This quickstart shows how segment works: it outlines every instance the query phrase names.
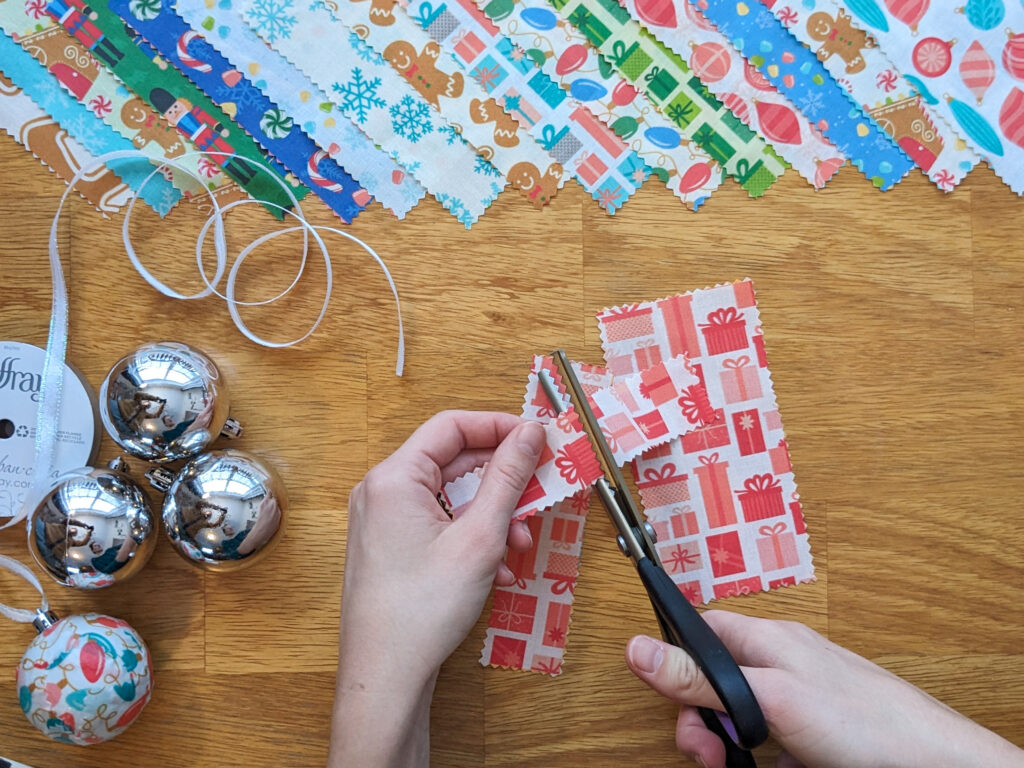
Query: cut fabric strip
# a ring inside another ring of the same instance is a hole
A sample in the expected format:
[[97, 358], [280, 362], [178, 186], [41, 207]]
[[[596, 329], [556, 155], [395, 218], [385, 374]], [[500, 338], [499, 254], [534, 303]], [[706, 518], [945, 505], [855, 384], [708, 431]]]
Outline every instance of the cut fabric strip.
[[[0, 59], [4, 73], [16, 87], [35, 103], [42, 112], [50, 115], [59, 126], [73, 139], [77, 141], [93, 156], [132, 148], [132, 142], [120, 135], [62, 89], [54, 86], [53, 78], [38, 61], [8, 36], [0, 34]], [[133, 190], [140, 193], [141, 198], [161, 216], [166, 215], [181, 197], [181, 192], [162, 176], [143, 186], [143, 181], [149, 174], [149, 169], [144, 170], [133, 164], [114, 166], [110, 169]]]
[[394, 157], [454, 216], [468, 228], [482, 215], [504, 187], [505, 179], [499, 171], [472, 150], [450, 125], [435, 116], [432, 106], [385, 62], [364, 44], [353, 49], [344, 26], [333, 18], [324, 6], [317, 4], [275, 9], [258, 8], [249, 0], [243, 0], [237, 7], [250, 28], [331, 97], [338, 110]]
[[766, 139], [778, 154], [815, 188], [822, 188], [844, 163], [845, 158], [795, 106], [771, 84], [748, 76], [746, 60], [737, 52], [728, 39], [703, 17], [696, 8], [690, 13], [676, 13], [672, 6], [650, 0], [625, 0], [625, 6], [633, 16], [643, 21], [656, 38], [689, 63], [690, 69], [741, 121]]
[[[692, 0], [692, 6], [701, 10], [763, 76], [783, 94], [790, 98], [809, 119], [815, 122], [843, 155], [880, 189], [887, 190], [900, 181], [914, 165], [909, 158], [828, 73], [814, 54], [797, 42], [761, 2], [739, 3], [729, 0]], [[689, 0], [674, 0], [675, 5], [681, 13]]]
[[778, 4], [771, 6], [776, 16], [796, 39], [815, 52], [827, 70], [896, 142], [939, 189], [952, 191], [980, 159], [897, 73], [892, 64], [858, 22], [854, 22], [838, 0], [818, 0], [813, 11]]
[[[441, 55], [440, 46], [406, 14], [399, 12], [382, 18], [373, 4], [362, 2], [345, 2], [331, 8], [332, 14], [386, 59], [448, 122], [476, 151], [514, 182], [525, 171], [532, 177], [558, 176], [558, 190], [567, 178], [562, 167], [524, 131], [520, 135], [518, 123], [509, 117], [476, 80], [464, 77], [458, 66]], [[552, 201], [550, 196], [532, 194], [532, 188], [516, 184], [518, 190], [539, 208]]]
[[1017, 195], [1024, 194], [1024, 92], [1018, 84], [1024, 77], [1024, 6], [1017, 2], [987, 2], [976, 0], [967, 3], [889, 2], [883, 4], [870, 0], [843, 3], [861, 25], [877, 39], [883, 51], [927, 104], [985, 160]]
[[550, 4], [566, 22], [576, 27], [614, 68], [629, 82], [644, 92], [682, 132], [686, 139], [695, 141], [754, 197], [762, 195], [785, 170], [786, 164], [764, 142], [703, 86], [684, 61], [652, 37], [614, 0], [549, 0]]
[[[470, 0], [454, 0], [436, 5], [428, 0], [413, 0], [407, 10], [430, 36], [510, 115], [522, 125], [559, 164], [570, 170], [581, 184], [604, 209], [612, 214], [627, 201], [647, 177], [649, 170], [642, 160], [617, 136], [542, 71], [527, 52], [506, 38]], [[529, 168], [522, 168], [509, 178], [516, 186], [529, 191], [530, 198], [551, 197], [557, 188], [558, 178], [549, 174], [538, 176]]]
[[651, 174], [666, 185], [689, 209], [696, 210], [722, 182], [723, 174], [720, 165], [695, 143], [684, 139], [677, 128], [655, 108], [645, 96], [613, 72], [599, 55], [591, 49], [585, 37], [566, 23], [555, 29], [538, 29], [537, 14], [550, 14], [545, 0], [519, 0], [514, 5], [506, 0], [479, 0], [478, 4], [503, 35], [522, 48], [538, 63], [545, 74], [582, 103], [626, 143], [651, 170]]
[[[369, 194], [295, 124], [294, 120], [279, 109], [197, 33], [190, 29], [171, 7], [171, 0], [163, 0], [159, 13], [155, 14], [133, 5], [129, 0], [109, 0], [109, 6], [191, 80], [212, 96], [214, 101], [226, 108], [244, 129], [277, 158], [290, 174], [311, 189], [346, 223], [350, 223], [369, 202]], [[222, 135], [217, 136], [217, 120], [175, 93], [154, 89], [154, 103], [167, 115], [180, 126], [191, 116], [199, 123], [211, 147], [200, 147], [206, 152], [225, 158], [226, 166], [235, 166], [241, 159], [227, 154], [233, 151]], [[257, 171], [248, 163], [238, 163], [238, 172], [255, 181]], [[301, 194], [307, 190], [292, 181]], [[165, 105], [157, 103], [157, 97], [166, 101]], [[280, 204], [270, 198], [259, 198]]]
[[[195, 147], [141, 99], [123, 86], [87, 47], [103, 36], [94, 24], [76, 9], [65, 20], [74, 30], [76, 37], [54, 21], [46, 10], [46, 4], [32, 3], [0, 2], [0, 27], [45, 67], [68, 93], [141, 151], [155, 160], [177, 158], [191, 152]], [[217, 168], [200, 173], [198, 154], [189, 154], [189, 168], [195, 175], [171, 174], [171, 181], [188, 196], [199, 194], [205, 189], [228, 184], [229, 178]], [[117, 53], [108, 47], [95, 47], [96, 53], [112, 61]], [[209, 180], [202, 185], [197, 179]]]
[[178, 2], [175, 7], [192, 29], [202, 34], [239, 71], [254, 73], [254, 83], [276, 107], [292, 118], [316, 143], [338, 162], [383, 206], [401, 219], [423, 198], [425, 191], [410, 174], [385, 152], [379, 148], [349, 120], [336, 118], [330, 98], [284, 58], [265, 44], [247, 25], [230, 3], [220, 2], [207, 6], [189, 2]]
[[681, 437], [646, 453], [633, 466], [645, 513], [658, 534], [658, 552], [670, 575], [693, 604], [813, 580], [814, 576], [810, 547], [764, 348], [753, 284], [748, 280], [658, 300], [606, 310], [597, 316], [609, 371], [621, 377], [650, 366], [650, 361], [685, 354], [700, 380], [678, 402], [693, 429]]
[[[94, 158], [81, 144], [70, 138], [60, 126], [13, 83], [0, 72], [0, 128], [13, 138], [56, 175], [67, 183], [84, 166], [91, 164]], [[105, 215], [117, 212], [127, 201], [130, 195], [129, 187], [104, 165], [82, 179], [75, 189], [99, 211]]]

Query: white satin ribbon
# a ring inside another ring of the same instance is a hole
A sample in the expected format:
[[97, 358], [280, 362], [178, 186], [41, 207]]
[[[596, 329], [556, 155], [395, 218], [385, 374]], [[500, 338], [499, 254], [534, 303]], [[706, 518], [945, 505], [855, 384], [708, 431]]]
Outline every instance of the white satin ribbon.
[[[9, 557], [0, 555], [0, 569], [7, 570], [29, 582], [42, 595], [39, 610], [44, 613], [49, 610], [49, 604], [39, 580], [29, 568], [20, 562]], [[32, 623], [37, 615], [37, 611], [14, 608], [0, 602], [0, 615], [19, 623]]]
[[[206, 289], [190, 295], [182, 294], [155, 277], [141, 262], [130, 239], [131, 215], [145, 182], [169, 166], [204, 183], [203, 179], [179, 163], [181, 158], [204, 153], [192, 152], [173, 160], [165, 159], [135, 191], [127, 207], [122, 227], [122, 238], [129, 260], [143, 279], [163, 295], [180, 300], [191, 300], [216, 295], [227, 303], [229, 313], [238, 330], [252, 342], [271, 348], [289, 347], [306, 339], [318, 328], [327, 310], [333, 289], [333, 274], [329, 253], [320, 231], [337, 234], [358, 244], [375, 260], [385, 274], [396, 303], [399, 336], [397, 349], [396, 376], [401, 376], [404, 368], [404, 331], [397, 287], [384, 261], [363, 241], [339, 229], [311, 224], [305, 219], [298, 201], [286, 183], [266, 165], [247, 159], [248, 163], [267, 173], [282, 187], [295, 209], [291, 210], [264, 201], [243, 200], [221, 207], [214, 194], [209, 194], [214, 210], [201, 229], [196, 244], [196, 260]], [[77, 183], [87, 174], [112, 161], [131, 159], [151, 162], [147, 156], [137, 150], [123, 150], [105, 154], [82, 166], [68, 184], [61, 198], [51, 225], [48, 247], [51, 271], [53, 297], [48, 340], [39, 397], [32, 485], [19, 512], [0, 529], [11, 527], [27, 517], [37, 502], [48, 491], [61, 409], [63, 374], [68, 334], [68, 298], [57, 241], [58, 224], [65, 202]], [[305, 269], [310, 234], [321, 250], [326, 268], [326, 293], [320, 312], [309, 330], [294, 340], [282, 342], [271, 341], [254, 334], [241, 318], [237, 307], [266, 305], [287, 295], [298, 283]], [[241, 266], [253, 250], [272, 239], [299, 230], [303, 231], [303, 249], [298, 271], [287, 288], [277, 295], [265, 300], [246, 302], [235, 298], [236, 283]], [[288, 227], [259, 237], [243, 248], [228, 269], [226, 240], [224, 232], [224, 213], [243, 204], [258, 204], [277, 209], [298, 220], [298, 226]], [[203, 260], [203, 248], [211, 226], [214, 230], [215, 272], [211, 279], [206, 273]], [[228, 270], [223, 294], [216, 288]]]

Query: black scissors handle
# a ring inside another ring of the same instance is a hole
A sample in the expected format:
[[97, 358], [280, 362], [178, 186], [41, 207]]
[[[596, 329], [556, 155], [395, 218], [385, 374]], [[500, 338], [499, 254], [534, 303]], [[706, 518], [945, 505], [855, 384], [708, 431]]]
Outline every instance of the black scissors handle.
[[683, 649], [693, 658], [715, 691], [724, 706], [734, 732], [730, 733], [719, 712], [700, 707], [700, 714], [708, 728], [721, 738], [726, 748], [728, 768], [757, 768], [749, 750], [763, 743], [768, 738], [768, 726], [754, 694], [739, 667], [723, 643], [684, 596], [666, 572], [646, 556], [637, 562], [637, 570], [658, 616], [666, 641]]

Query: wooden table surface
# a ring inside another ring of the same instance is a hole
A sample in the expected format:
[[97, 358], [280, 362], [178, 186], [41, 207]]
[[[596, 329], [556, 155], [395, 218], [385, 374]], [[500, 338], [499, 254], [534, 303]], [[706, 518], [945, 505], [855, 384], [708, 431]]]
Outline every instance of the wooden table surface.
[[[169, 338], [205, 349], [223, 369], [232, 389], [232, 412], [247, 428], [238, 446], [271, 460], [282, 472], [291, 497], [290, 525], [279, 549], [256, 569], [234, 575], [203, 574], [186, 564], [162, 540], [150, 564], [132, 581], [91, 595], [49, 585], [50, 600], [63, 615], [97, 609], [129, 620], [147, 640], [156, 664], [156, 694], [140, 720], [115, 742], [84, 749], [54, 744], [31, 728], [20, 711], [10, 675], [0, 675], [0, 754], [40, 768], [167, 766], [317, 766], [325, 762], [336, 660], [336, 637], [345, 550], [347, 492], [369, 467], [389, 454], [423, 419], [444, 408], [519, 410], [530, 355], [562, 346], [580, 361], [602, 361], [595, 313], [608, 305], [644, 300], [749, 276], [756, 284], [772, 373], [805, 511], [818, 582], [721, 602], [720, 607], [761, 616], [800, 620], [906, 678], [1018, 744], [1024, 744], [1024, 537], [1022, 527], [1024, 253], [1020, 242], [1022, 203], [985, 168], [976, 170], [953, 195], [942, 195], [918, 172], [884, 195], [848, 167], [817, 194], [792, 172], [757, 202], [727, 183], [698, 214], [686, 212], [665, 189], [652, 182], [612, 218], [572, 184], [547, 211], [535, 212], [517, 194], [505, 193], [470, 233], [428, 201], [399, 223], [375, 204], [349, 230], [375, 247], [393, 270], [402, 297], [408, 345], [406, 375], [395, 379], [396, 315], [384, 278], [368, 257], [339, 240], [331, 245], [337, 287], [324, 323], [314, 337], [291, 349], [266, 350], [241, 338], [220, 301], [178, 302], [157, 295], [131, 268], [120, 242], [120, 220], [105, 220], [79, 199], [73, 200], [60, 239], [70, 292], [70, 359], [97, 389], [110, 366], [135, 344]], [[675, 766], [687, 764], [674, 750], [674, 709], [635, 680], [623, 665], [623, 646], [632, 633], [658, 631], [638, 580], [613, 544], [611, 525], [595, 505], [589, 519], [564, 672], [558, 679], [480, 667], [483, 620], [443, 669], [432, 714], [434, 766]], [[51, 297], [45, 238], [63, 185], [5, 136], [0, 142], [0, 337], [45, 345]], [[199, 285], [192, 252], [199, 216], [178, 210], [162, 223], [145, 210], [134, 227], [138, 252], [154, 270], [192, 291]], [[323, 298], [323, 266], [314, 264], [292, 301], [243, 314], [254, 326], [280, 340], [303, 331]], [[255, 297], [287, 282], [297, 261], [297, 240], [280, 240], [256, 254], [244, 296]], [[27, 626], [0, 621], [0, 668], [12, 669], [33, 634]], [[232, 217], [231, 241], [237, 244], [269, 229], [271, 218], [255, 208]], [[31, 588], [3, 574], [0, 600], [34, 606]], [[0, 533], [0, 553], [28, 559], [21, 535]], [[317, 223], [336, 222], [315, 198], [306, 206]], [[100, 460], [116, 455], [105, 435]]]

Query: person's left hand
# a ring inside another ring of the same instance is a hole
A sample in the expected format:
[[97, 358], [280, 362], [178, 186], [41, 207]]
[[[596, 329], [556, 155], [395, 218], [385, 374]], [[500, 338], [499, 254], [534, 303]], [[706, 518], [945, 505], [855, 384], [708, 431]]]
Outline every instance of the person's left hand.
[[[377, 686], [400, 682], [406, 688], [431, 683], [440, 665], [459, 644], [477, 620], [492, 584], [510, 585], [515, 578], [502, 560], [506, 544], [521, 551], [533, 545], [525, 522], [510, 523], [513, 510], [535, 468], [544, 440], [543, 427], [508, 414], [448, 411], [427, 420], [394, 454], [371, 470], [351, 492], [341, 631], [341, 684], [366, 685], [369, 679]], [[443, 484], [489, 461], [474, 501], [459, 519], [451, 521], [435, 499]]]

